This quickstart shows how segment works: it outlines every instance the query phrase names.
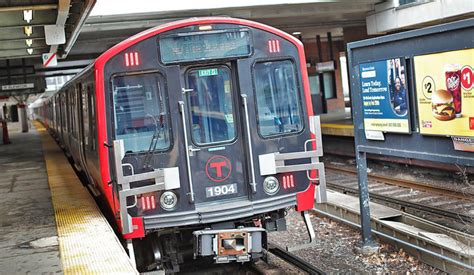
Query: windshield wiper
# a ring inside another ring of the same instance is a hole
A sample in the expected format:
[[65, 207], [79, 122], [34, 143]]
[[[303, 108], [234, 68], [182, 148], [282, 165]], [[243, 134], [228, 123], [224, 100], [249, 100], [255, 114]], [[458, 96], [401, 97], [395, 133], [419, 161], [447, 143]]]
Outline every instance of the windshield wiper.
[[150, 117], [153, 119], [155, 130], [150, 143], [149, 148], [145, 156], [143, 164], [143, 169], [151, 168], [149, 164], [151, 160], [153, 154], [156, 149], [158, 142], [159, 136], [160, 138], [158, 123], [155, 117], [149, 114], [146, 115]]

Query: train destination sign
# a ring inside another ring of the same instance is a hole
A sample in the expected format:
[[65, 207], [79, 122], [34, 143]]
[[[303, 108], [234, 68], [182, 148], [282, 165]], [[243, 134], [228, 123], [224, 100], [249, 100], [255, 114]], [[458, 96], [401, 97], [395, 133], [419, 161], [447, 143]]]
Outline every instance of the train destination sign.
[[188, 33], [162, 37], [159, 41], [160, 54], [162, 62], [166, 64], [172, 63], [193, 61], [198, 60], [221, 59], [225, 58], [249, 56], [252, 50], [251, 43], [251, 38], [248, 29], [236, 29], [223, 31]]
[[18, 90], [25, 89], [32, 89], [35, 87], [34, 83], [22, 83], [20, 84], [2, 85], [1, 88], [4, 91]]
[[408, 110], [408, 87], [406, 86], [405, 65], [404, 60], [399, 58], [360, 64], [360, 81], [362, 96], [362, 105], [365, 131], [373, 131], [403, 133], [410, 133]]
[[212, 76], [218, 75], [218, 69], [216, 68], [212, 68], [210, 69], [206, 69], [198, 70], [198, 73], [199, 77], [203, 77]]
[[474, 74], [473, 70], [474, 66], [474, 49], [465, 49], [414, 57], [416, 88], [419, 126], [421, 134], [449, 136], [474, 137]]

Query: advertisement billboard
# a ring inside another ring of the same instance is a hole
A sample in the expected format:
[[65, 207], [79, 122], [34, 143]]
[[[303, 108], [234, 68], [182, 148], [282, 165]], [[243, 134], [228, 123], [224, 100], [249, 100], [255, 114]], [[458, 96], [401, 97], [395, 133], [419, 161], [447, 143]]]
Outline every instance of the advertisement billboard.
[[360, 64], [360, 79], [361, 85], [364, 126], [365, 131], [393, 132], [398, 133], [410, 133], [409, 123], [408, 96], [409, 92], [406, 84], [405, 63], [403, 59], [399, 58], [385, 60]]
[[474, 62], [474, 49], [466, 49], [419, 56], [414, 56], [414, 61], [419, 128], [421, 134], [434, 135], [468, 137], [474, 137], [474, 76], [473, 72]]

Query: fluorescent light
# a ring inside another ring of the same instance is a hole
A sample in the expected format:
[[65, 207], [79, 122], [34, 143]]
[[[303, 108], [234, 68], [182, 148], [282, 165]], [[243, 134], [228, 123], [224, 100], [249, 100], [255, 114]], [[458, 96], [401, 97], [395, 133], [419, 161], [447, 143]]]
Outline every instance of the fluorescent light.
[[33, 11], [31, 10], [24, 10], [23, 12], [24, 20], [28, 23], [30, 23], [33, 18]]
[[25, 26], [24, 28], [24, 32], [27, 37], [28, 35], [28, 37], [32, 35], [33, 31], [33, 30], [32, 26]]
[[291, 34], [295, 35], [299, 35], [303, 34], [299, 31], [296, 31]]
[[28, 47], [32, 47], [31, 46], [33, 42], [32, 39], [26, 39], [25, 42]]
[[203, 31], [212, 30], [212, 25], [200, 25], [199, 28], [199, 30]]
[[32, 55], [31, 54], [33, 53], [33, 49], [32, 48], [28, 48], [27, 50], [28, 54]]

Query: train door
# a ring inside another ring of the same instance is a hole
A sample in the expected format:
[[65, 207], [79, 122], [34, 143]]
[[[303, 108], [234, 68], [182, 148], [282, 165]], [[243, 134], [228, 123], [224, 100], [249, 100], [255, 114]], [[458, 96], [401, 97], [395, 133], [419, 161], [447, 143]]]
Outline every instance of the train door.
[[239, 113], [239, 107], [240, 98], [235, 79], [235, 75], [228, 63], [210, 66], [183, 68], [182, 73], [184, 77], [185, 88], [183, 90], [185, 100], [181, 103], [183, 124], [185, 125], [187, 135], [185, 139], [189, 158], [189, 166], [192, 183], [196, 203], [228, 199], [248, 198], [248, 186], [245, 168], [244, 144], [241, 134], [241, 119]]

